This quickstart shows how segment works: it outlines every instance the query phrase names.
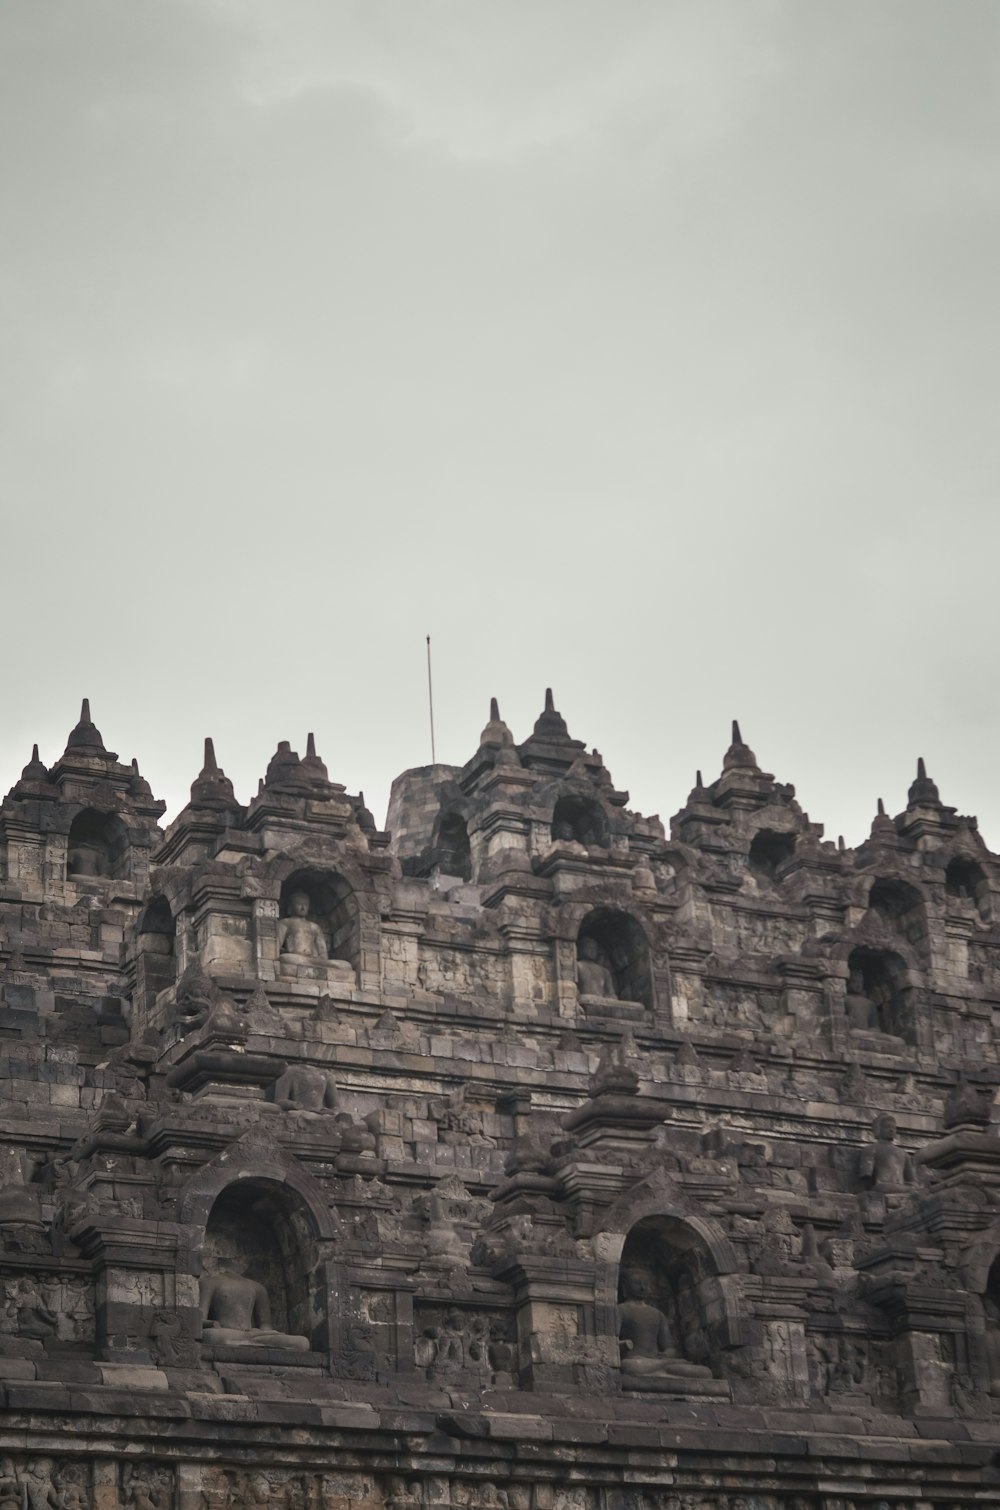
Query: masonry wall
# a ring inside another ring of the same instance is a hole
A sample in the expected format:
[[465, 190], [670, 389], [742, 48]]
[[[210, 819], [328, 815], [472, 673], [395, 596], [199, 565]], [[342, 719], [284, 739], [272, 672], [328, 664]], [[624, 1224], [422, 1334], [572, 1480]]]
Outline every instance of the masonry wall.
[[[0, 1510], [486, 1505], [525, 1510], [969, 1505], [999, 1503], [1000, 1283], [997, 860], [920, 769], [902, 814], [879, 814], [856, 852], [831, 844], [735, 733], [717, 781], [697, 785], [669, 827], [631, 811], [597, 754], [572, 737], [549, 699], [531, 735], [518, 745], [495, 710], [468, 765], [403, 773], [389, 805], [396, 831], [383, 832], [315, 755], [279, 746], [256, 798], [241, 804], [209, 748], [188, 805], [171, 825], [136, 768], [119, 765], [85, 711], [54, 766], [33, 757], [0, 809]], [[226, 1325], [214, 1292], [243, 1279], [265, 1295], [246, 1325]]]

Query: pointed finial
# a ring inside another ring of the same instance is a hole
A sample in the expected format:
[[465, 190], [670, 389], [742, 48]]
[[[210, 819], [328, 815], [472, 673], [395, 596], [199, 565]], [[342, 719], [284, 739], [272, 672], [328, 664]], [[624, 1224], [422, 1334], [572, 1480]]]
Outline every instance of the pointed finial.
[[497, 697], [490, 697], [490, 718], [479, 739], [480, 748], [486, 747], [502, 749], [513, 745], [513, 735], [501, 718]]
[[917, 764], [917, 775], [908, 792], [908, 807], [924, 807], [937, 808], [941, 807], [939, 791], [933, 780], [928, 777], [924, 758], [919, 756]]
[[733, 718], [731, 728], [731, 744], [729, 749], [723, 757], [723, 772], [738, 769], [744, 771], [756, 771], [757, 766], [755, 753], [745, 744], [738, 720]]
[[696, 771], [695, 790], [703, 790], [703, 777], [701, 769], [697, 769]]
[[837, 841], [838, 851], [842, 854], [846, 852], [846, 847], [844, 837], [843, 835], [839, 835]]
[[307, 736], [307, 751], [300, 767], [300, 773], [313, 783], [329, 783], [329, 773], [325, 764], [316, 752], [316, 743], [314, 734], [310, 732]]
[[141, 776], [137, 758], [133, 756], [130, 763], [132, 776], [129, 786], [130, 793], [133, 797], [148, 798], [152, 799], [153, 794], [148, 782]]
[[883, 800], [880, 796], [877, 800], [877, 814], [880, 818], [886, 816], [886, 812]]
[[373, 816], [366, 806], [364, 792], [360, 790], [355, 815], [358, 825], [365, 832], [376, 832], [376, 824]]
[[39, 756], [39, 747], [36, 742], [32, 748], [32, 754], [31, 759], [21, 772], [21, 781], [36, 782], [46, 780], [48, 773]]
[[[570, 739], [568, 728], [561, 714], [556, 710], [551, 687], [545, 689], [545, 702], [543, 711], [539, 716], [534, 726], [532, 738], [548, 742], [564, 742]], [[576, 742], [578, 748], [583, 748], [582, 742]]]
[[191, 802], [198, 806], [206, 805], [231, 807], [238, 806], [232, 785], [217, 761], [213, 738], [205, 736], [204, 741], [204, 762], [202, 770], [191, 787]]
[[118, 758], [106, 750], [100, 732], [92, 722], [89, 699], [82, 698], [80, 718], [77, 724], [70, 733], [67, 743], [67, 751], [78, 750], [88, 758], [98, 756], [113, 760]]
[[264, 789], [264, 778], [260, 777], [258, 781], [258, 791], [257, 795], [259, 796], [263, 795]]

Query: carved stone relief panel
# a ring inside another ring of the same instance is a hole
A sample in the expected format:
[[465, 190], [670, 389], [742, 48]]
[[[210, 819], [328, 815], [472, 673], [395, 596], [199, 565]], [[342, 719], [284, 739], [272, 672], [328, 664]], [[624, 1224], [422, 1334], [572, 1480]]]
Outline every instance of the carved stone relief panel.
[[299, 1471], [284, 1468], [234, 1469], [213, 1465], [203, 1468], [201, 1475], [201, 1510], [276, 1510], [381, 1510], [385, 1502], [382, 1489], [366, 1474]]
[[92, 1467], [87, 1461], [36, 1455], [0, 1456], [0, 1510], [90, 1510], [94, 1502]]
[[443, 1382], [460, 1377], [485, 1383], [500, 1382], [509, 1385], [514, 1364], [514, 1335], [513, 1318], [498, 1311], [472, 1310], [452, 1306], [417, 1302], [414, 1309], [414, 1360], [417, 1368], [429, 1381]]
[[94, 1291], [92, 1281], [87, 1277], [21, 1271], [0, 1275], [0, 1333], [45, 1343], [58, 1342], [92, 1344], [94, 1340]]
[[137, 1463], [125, 1463], [120, 1465], [120, 1493], [119, 1502], [124, 1510], [173, 1510], [176, 1496], [175, 1470], [173, 1466], [144, 1461]]

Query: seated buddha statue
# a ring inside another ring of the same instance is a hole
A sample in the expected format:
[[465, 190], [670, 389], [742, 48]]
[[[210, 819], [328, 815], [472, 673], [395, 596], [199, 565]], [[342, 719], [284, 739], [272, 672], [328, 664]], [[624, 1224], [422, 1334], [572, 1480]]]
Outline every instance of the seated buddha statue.
[[286, 1334], [272, 1329], [270, 1301], [265, 1286], [247, 1276], [221, 1272], [203, 1277], [200, 1287], [200, 1301], [204, 1339], [232, 1346], [252, 1346], [276, 1348], [289, 1351], [309, 1351], [309, 1340], [303, 1336]]
[[915, 1183], [915, 1172], [913, 1157], [896, 1143], [897, 1125], [894, 1117], [886, 1112], [876, 1116], [873, 1126], [874, 1140], [861, 1150], [859, 1167], [862, 1178], [871, 1182], [871, 1188], [876, 1190], [905, 1191]]
[[619, 995], [611, 969], [603, 960], [597, 941], [589, 936], [579, 940], [577, 947], [578, 960], [577, 965], [578, 992], [580, 996], [604, 1000], [616, 1000]]
[[309, 917], [311, 902], [309, 895], [302, 891], [295, 891], [289, 898], [287, 916], [278, 921], [277, 934], [279, 956], [290, 956], [293, 960], [308, 963], [327, 959], [329, 954], [326, 937], [320, 925]]
[[628, 1270], [622, 1276], [622, 1299], [618, 1307], [618, 1332], [621, 1351], [621, 1370], [623, 1375], [684, 1380], [706, 1380], [714, 1377], [710, 1368], [683, 1359], [675, 1347], [666, 1315], [653, 1302], [650, 1286], [640, 1271]]
[[272, 1092], [273, 1102], [283, 1110], [315, 1115], [336, 1111], [336, 1086], [331, 1073], [309, 1065], [289, 1065], [275, 1083]]

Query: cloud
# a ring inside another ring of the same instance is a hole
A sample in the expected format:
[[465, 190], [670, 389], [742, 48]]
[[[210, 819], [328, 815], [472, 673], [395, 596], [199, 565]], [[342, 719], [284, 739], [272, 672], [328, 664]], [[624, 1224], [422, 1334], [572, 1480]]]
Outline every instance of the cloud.
[[499, 6], [492, 0], [422, 0], [403, 5], [387, 0], [317, 5], [306, 0], [258, 0], [252, 7], [235, 7], [226, 0], [208, 0], [216, 12], [245, 29], [242, 82], [245, 98], [260, 108], [283, 106], [316, 92], [356, 90], [369, 94], [394, 119], [399, 138], [412, 147], [440, 151], [459, 160], [510, 162], [531, 151], [599, 148], [603, 138], [622, 132], [639, 137], [651, 127], [688, 151], [706, 146], [733, 128], [745, 99], [761, 87], [778, 62], [770, 37], [777, 8], [773, 0], [743, 0], [739, 7], [716, 0], [639, 0], [620, 6], [586, 0], [515, 0]]

